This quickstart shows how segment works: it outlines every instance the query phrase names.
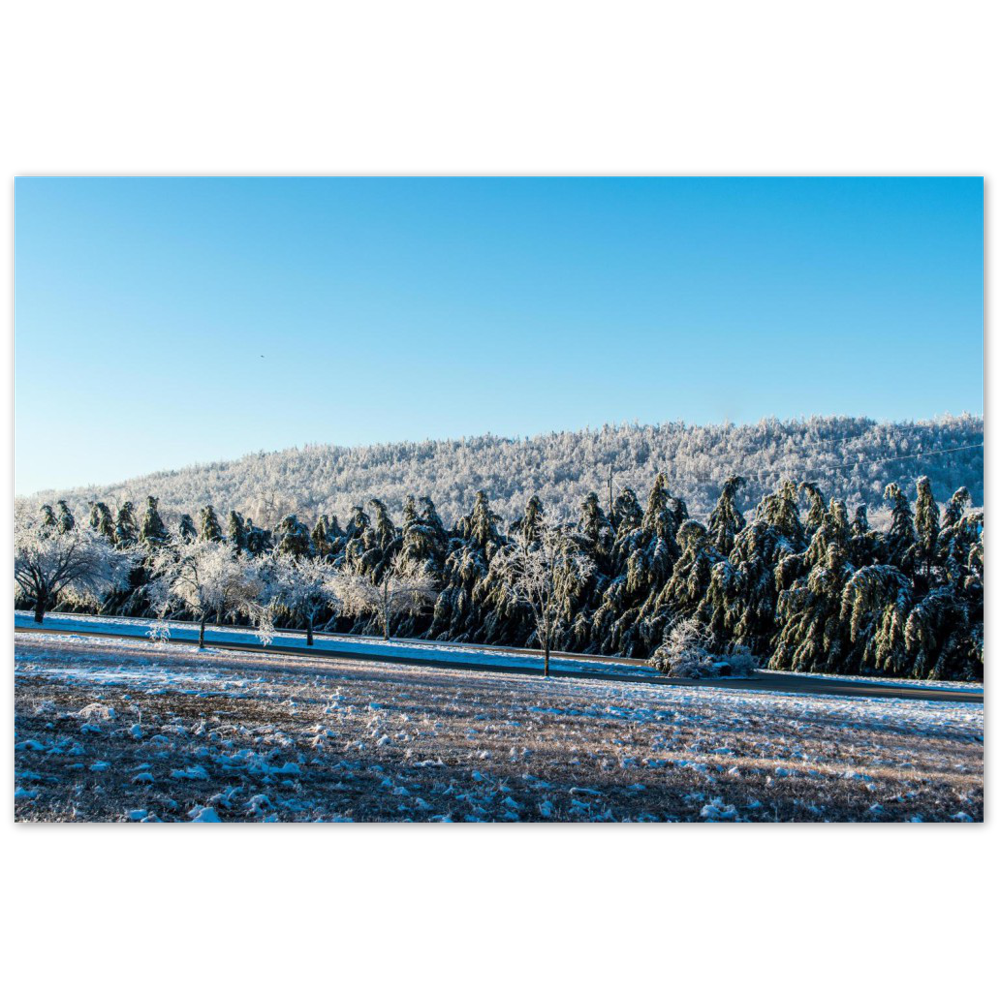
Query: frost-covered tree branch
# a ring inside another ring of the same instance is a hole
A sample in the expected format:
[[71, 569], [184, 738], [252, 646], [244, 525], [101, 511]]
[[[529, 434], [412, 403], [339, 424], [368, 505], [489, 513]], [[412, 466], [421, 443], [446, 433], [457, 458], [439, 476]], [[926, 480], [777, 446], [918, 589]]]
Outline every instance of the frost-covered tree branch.
[[417, 615], [433, 603], [437, 595], [436, 582], [424, 566], [411, 564], [402, 555], [396, 555], [376, 584], [364, 573], [349, 569], [339, 572], [328, 585], [328, 593], [340, 602], [346, 615], [374, 614], [381, 626], [385, 640], [390, 639], [392, 623], [401, 615]]
[[544, 515], [540, 515], [529, 530], [524, 527], [513, 535], [509, 545], [497, 555], [491, 568], [499, 580], [508, 587], [515, 600], [529, 609], [543, 654], [545, 676], [549, 676], [549, 660], [554, 631], [566, 616], [567, 603], [565, 599], [569, 592], [574, 591], [590, 576], [594, 568], [592, 560], [584, 555], [572, 537]]
[[153, 578], [148, 588], [152, 605], [162, 617], [178, 604], [193, 615], [199, 623], [199, 648], [204, 648], [205, 624], [212, 614], [220, 624], [227, 614], [241, 612], [249, 616], [258, 610], [265, 584], [259, 566], [224, 542], [215, 542], [203, 539], [175, 548], [166, 548], [153, 552], [150, 561]]
[[332, 586], [337, 576], [336, 570], [328, 562], [277, 552], [262, 563], [261, 573], [265, 581], [261, 603], [271, 616], [284, 612], [289, 613], [305, 623], [307, 632], [307, 646], [313, 646], [313, 631], [317, 617], [332, 604], [340, 604]]
[[78, 526], [71, 517], [52, 521], [44, 511], [40, 516], [31, 513], [21, 504], [15, 520], [14, 543], [14, 575], [16, 596], [33, 605], [35, 621], [41, 623], [45, 613], [62, 598], [72, 598], [81, 602], [98, 602], [110, 591], [125, 585], [138, 557], [135, 552], [117, 550], [101, 535], [90, 528]]

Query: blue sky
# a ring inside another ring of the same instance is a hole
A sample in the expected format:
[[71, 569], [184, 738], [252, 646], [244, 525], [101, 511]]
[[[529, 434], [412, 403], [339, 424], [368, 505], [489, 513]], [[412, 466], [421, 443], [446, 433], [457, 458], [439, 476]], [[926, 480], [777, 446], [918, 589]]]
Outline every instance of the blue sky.
[[512, 436], [628, 421], [746, 422], [770, 415], [863, 414], [886, 419], [916, 419], [983, 408], [983, 187], [981, 179], [28, 179], [15, 185], [15, 391], [17, 492], [111, 482], [135, 474], [311, 442], [353, 444], [495, 433]]

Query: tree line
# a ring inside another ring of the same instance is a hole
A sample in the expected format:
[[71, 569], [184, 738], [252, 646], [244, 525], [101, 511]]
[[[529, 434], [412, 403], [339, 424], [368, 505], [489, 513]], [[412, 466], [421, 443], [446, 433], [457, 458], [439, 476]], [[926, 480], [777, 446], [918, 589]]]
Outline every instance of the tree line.
[[528, 647], [551, 649], [652, 659], [693, 630], [719, 655], [738, 650], [772, 669], [944, 679], [983, 678], [983, 517], [964, 486], [939, 505], [927, 477], [917, 478], [912, 501], [895, 481], [884, 489], [888, 515], [882, 528], [869, 525], [866, 505], [826, 497], [816, 481], [785, 481], [748, 510], [740, 502], [747, 485], [740, 475], [724, 479], [708, 518], [696, 519], [660, 473], [642, 504], [632, 488], [620, 489], [605, 507], [596, 491], [587, 492], [573, 518], [553, 516], [536, 496], [507, 524], [480, 490], [469, 511], [447, 528], [430, 497], [406, 497], [398, 525], [380, 498], [355, 506], [345, 524], [325, 513], [311, 524], [291, 513], [265, 528], [235, 509], [222, 519], [211, 504], [179, 517], [170, 531], [152, 495], [139, 512], [128, 500], [116, 508], [94, 500], [80, 525], [66, 501], [19, 513], [15, 539], [16, 601], [41, 615], [54, 608], [136, 616], [253, 623], [263, 633], [280, 626], [348, 632]]

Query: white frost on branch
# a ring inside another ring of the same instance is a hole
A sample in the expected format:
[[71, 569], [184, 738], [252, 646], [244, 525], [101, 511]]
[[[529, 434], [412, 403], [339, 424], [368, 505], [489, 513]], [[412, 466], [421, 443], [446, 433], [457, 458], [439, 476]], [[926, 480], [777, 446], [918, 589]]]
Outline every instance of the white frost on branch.
[[410, 563], [402, 555], [396, 555], [376, 584], [364, 573], [346, 569], [336, 574], [327, 585], [327, 593], [338, 602], [346, 615], [373, 614], [377, 617], [385, 638], [389, 639], [393, 620], [402, 615], [416, 615], [433, 603], [437, 595], [436, 585], [433, 577], [424, 566]]
[[259, 563], [264, 585], [257, 614], [253, 616], [258, 632], [265, 644], [273, 637], [273, 619], [284, 611], [305, 623], [307, 631], [307, 644], [312, 645], [312, 635], [316, 620], [331, 604], [338, 605], [339, 601], [330, 588], [338, 574], [329, 562], [275, 552]]
[[512, 534], [509, 544], [494, 557], [490, 571], [509, 591], [514, 603], [518, 603], [530, 611], [545, 659], [545, 674], [549, 672], [549, 654], [556, 629], [567, 618], [571, 599], [594, 571], [593, 561], [581, 552], [574, 537], [543, 513], [529, 532], [517, 531]]
[[165, 548], [152, 554], [150, 562], [153, 578], [147, 588], [152, 606], [161, 618], [178, 605], [191, 614], [203, 625], [213, 613], [220, 624], [229, 615], [239, 613], [251, 615], [258, 606], [264, 585], [259, 566], [224, 542], [200, 540], [176, 548]]
[[98, 603], [111, 591], [126, 584], [130, 573], [138, 561], [137, 554], [130, 550], [117, 550], [90, 527], [46, 525], [40, 515], [31, 512], [22, 503], [16, 512], [14, 536], [14, 576], [16, 597], [33, 604], [39, 621], [45, 612], [61, 600], [69, 599], [82, 603]]

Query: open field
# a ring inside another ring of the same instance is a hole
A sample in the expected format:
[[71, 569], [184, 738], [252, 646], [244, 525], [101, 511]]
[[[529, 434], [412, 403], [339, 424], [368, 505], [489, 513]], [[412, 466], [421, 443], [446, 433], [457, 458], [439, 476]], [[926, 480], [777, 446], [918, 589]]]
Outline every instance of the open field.
[[595, 680], [475, 674], [442, 668], [318, 660], [248, 651], [181, 649], [120, 638], [47, 634], [16, 635], [16, 815], [19, 820], [122, 820], [589, 821], [980, 821], [983, 817], [983, 708], [979, 705], [849, 697], [787, 695]]

